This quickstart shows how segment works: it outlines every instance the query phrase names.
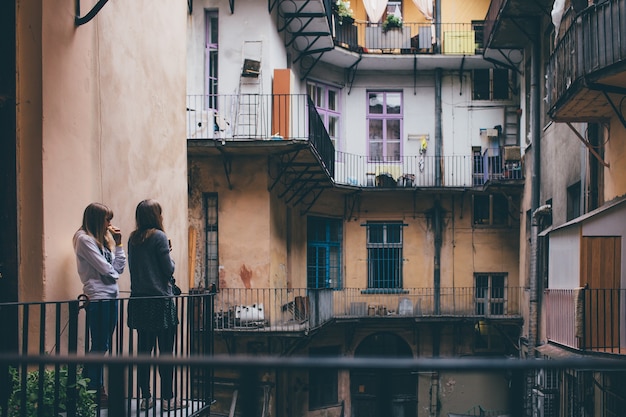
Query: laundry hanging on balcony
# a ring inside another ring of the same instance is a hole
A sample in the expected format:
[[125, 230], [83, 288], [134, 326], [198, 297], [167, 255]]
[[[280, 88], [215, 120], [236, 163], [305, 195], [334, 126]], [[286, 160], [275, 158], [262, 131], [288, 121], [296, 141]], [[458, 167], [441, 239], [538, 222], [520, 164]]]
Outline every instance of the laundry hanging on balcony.
[[433, 19], [433, 0], [413, 0], [413, 2], [427, 20], [432, 21]]
[[375, 23], [380, 21], [385, 11], [387, 6], [388, 0], [363, 0], [363, 4], [365, 8], [370, 22]]
[[[435, 44], [435, 26], [433, 22], [433, 0], [412, 0], [415, 5], [429, 22], [431, 23], [430, 45]], [[422, 34], [426, 34], [428, 29], [422, 31], [423, 28], [420, 27], [420, 31]], [[422, 45], [428, 46], [428, 41], [422, 40]]]

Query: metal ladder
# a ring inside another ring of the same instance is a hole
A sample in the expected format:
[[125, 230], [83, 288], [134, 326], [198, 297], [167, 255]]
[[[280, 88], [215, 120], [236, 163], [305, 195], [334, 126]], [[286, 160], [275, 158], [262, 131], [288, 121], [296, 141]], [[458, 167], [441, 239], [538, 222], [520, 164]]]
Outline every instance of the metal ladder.
[[267, 134], [263, 126], [267, 124], [263, 116], [266, 112], [266, 107], [270, 104], [264, 102], [264, 98], [262, 94], [262, 74], [261, 69], [262, 45], [262, 41], [244, 41], [242, 52], [242, 64], [234, 112], [235, 116], [234, 136], [240, 138], [253, 140], [266, 138]]

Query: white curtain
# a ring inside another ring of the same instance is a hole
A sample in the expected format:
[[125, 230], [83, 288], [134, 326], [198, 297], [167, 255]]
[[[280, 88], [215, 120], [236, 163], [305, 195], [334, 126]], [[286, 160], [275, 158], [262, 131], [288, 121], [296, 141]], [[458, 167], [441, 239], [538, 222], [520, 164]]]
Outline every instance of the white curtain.
[[413, 2], [425, 17], [426, 19], [431, 20], [433, 19], [433, 0], [413, 0]]
[[565, 0], [555, 0], [551, 14], [552, 21], [555, 28], [555, 45], [558, 38], [559, 33], [559, 29], [563, 14], [564, 14], [565, 4]]
[[363, 4], [365, 8], [370, 22], [376, 23], [380, 21], [385, 11], [387, 6], [388, 0], [363, 0]]

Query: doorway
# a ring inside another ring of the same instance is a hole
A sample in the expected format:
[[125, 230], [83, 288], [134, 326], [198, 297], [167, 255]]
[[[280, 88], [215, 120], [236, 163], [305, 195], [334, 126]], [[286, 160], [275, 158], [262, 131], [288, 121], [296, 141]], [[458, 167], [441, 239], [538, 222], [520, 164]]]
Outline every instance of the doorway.
[[[398, 417], [417, 417], [417, 395], [418, 381], [416, 373], [410, 371], [362, 370], [352, 370], [350, 376], [352, 411], [352, 417], [377, 417], [381, 416]], [[406, 358], [414, 357], [411, 348], [401, 337], [391, 333], [384, 332], [371, 335], [362, 341], [355, 351], [355, 357]]]

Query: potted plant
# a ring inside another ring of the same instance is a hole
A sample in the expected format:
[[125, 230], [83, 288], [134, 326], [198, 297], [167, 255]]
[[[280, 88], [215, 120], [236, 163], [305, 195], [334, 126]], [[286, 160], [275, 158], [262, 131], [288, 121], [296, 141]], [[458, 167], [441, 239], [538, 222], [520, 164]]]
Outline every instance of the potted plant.
[[351, 10], [350, 5], [350, 1], [341, 0], [337, 0], [334, 7], [336, 14], [338, 18], [338, 22], [341, 24], [345, 23], [348, 24], [352, 24], [354, 21], [352, 8]]
[[390, 30], [394, 28], [402, 28], [402, 19], [394, 14], [388, 14], [382, 26], [383, 33], [385, 33]]
[[[76, 417], [91, 417], [96, 415], [95, 391], [87, 389], [88, 379], [83, 377], [80, 368], [77, 372], [76, 385], [68, 385], [69, 372], [67, 367], [60, 367], [56, 376], [54, 369], [46, 369], [41, 373], [37, 370], [27, 372], [25, 385], [22, 385], [22, 376], [19, 370], [15, 368], [9, 369], [13, 381], [4, 381], [8, 384], [12, 382], [8, 404], [8, 409], [6, 414], [10, 417], [25, 416], [29, 417], [39, 415], [54, 416], [55, 403], [56, 401], [60, 412], [67, 415], [67, 397], [68, 391], [73, 390], [76, 396]], [[26, 396], [26, 410], [21, 410], [22, 396]], [[38, 409], [40, 399], [43, 404], [43, 410]], [[0, 406], [0, 415], [4, 415], [3, 411]], [[44, 386], [41, 391], [39, 385]]]

